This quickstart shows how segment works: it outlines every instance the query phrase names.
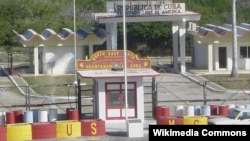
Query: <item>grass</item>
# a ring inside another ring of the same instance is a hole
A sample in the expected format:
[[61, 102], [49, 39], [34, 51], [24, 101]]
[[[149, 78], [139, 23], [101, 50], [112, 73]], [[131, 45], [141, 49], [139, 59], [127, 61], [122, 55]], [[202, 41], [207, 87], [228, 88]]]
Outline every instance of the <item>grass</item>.
[[[28, 84], [32, 87], [32, 89], [36, 91], [37, 93], [45, 95], [75, 95], [75, 88], [74, 86], [70, 86], [68, 85], [73, 83], [75, 78], [74, 75], [62, 75], [54, 76], [45, 75], [41, 76], [35, 76], [37, 77], [31, 76], [24, 76], [24, 78]], [[218, 84], [228, 89], [250, 89], [250, 74], [240, 74], [238, 78], [234, 78], [229, 75], [206, 75], [202, 76], [205, 77], [209, 82], [213, 82]], [[82, 78], [81, 77], [80, 81], [87, 84], [87, 86], [82, 86], [83, 91], [84, 89], [83, 95], [87, 95], [88, 96], [92, 95], [92, 91], [87, 91], [92, 88], [92, 79]]]
[[[23, 76], [24, 79], [34, 91], [42, 95], [46, 95], [63, 96], [69, 95], [72, 96], [76, 94], [76, 91], [74, 83], [75, 79], [75, 76], [73, 75], [58, 75], [56, 76], [44, 75], [42, 76]], [[82, 86], [81, 90], [88, 90], [92, 88], [92, 79], [79, 78], [81, 83], [86, 83], [86, 86]], [[88, 96], [92, 95], [92, 91], [86, 91], [83, 93], [82, 91], [82, 94]]]
[[241, 89], [248, 90], [250, 89], [250, 74], [239, 74], [239, 76], [237, 77], [231, 77], [230, 74], [222, 74], [218, 75], [205, 75], [201, 76], [203, 77], [210, 81], [211, 82], [213, 82], [220, 85], [221, 86], [227, 89], [236, 89], [243, 90]]

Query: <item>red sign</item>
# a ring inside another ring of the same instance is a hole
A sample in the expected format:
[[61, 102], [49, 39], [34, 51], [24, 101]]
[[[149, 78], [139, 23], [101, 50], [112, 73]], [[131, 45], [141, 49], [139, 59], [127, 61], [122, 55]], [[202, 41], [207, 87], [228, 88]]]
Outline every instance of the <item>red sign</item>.
[[[111, 69], [115, 66], [113, 65], [119, 64], [123, 69], [124, 67], [124, 51], [122, 50], [105, 50], [101, 51], [98, 51], [93, 54], [90, 59], [91, 60], [77, 60], [77, 70], [94, 70]], [[151, 68], [151, 63], [150, 59], [139, 59], [137, 55], [130, 51], [126, 51], [126, 59], [127, 68], [130, 69], [140, 69]]]

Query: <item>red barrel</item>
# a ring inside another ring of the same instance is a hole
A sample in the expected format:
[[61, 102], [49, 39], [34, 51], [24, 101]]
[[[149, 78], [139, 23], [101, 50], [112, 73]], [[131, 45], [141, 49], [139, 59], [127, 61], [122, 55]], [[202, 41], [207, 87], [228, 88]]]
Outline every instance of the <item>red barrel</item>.
[[69, 119], [69, 110], [76, 110], [76, 108], [67, 108], [66, 111], [66, 119]]
[[15, 112], [14, 110], [15, 122], [16, 123], [22, 123], [23, 121], [23, 111], [21, 110], [16, 110]]
[[88, 120], [82, 120], [81, 123], [81, 135], [84, 136], [102, 136], [106, 135], [106, 132], [105, 121], [100, 119], [92, 119]]
[[165, 117], [169, 117], [169, 107], [163, 106], [161, 108], [161, 116]]
[[7, 137], [6, 128], [5, 126], [0, 126], [0, 141], [7, 141]]
[[227, 116], [228, 114], [228, 110], [229, 112], [228, 107], [228, 105], [219, 105], [219, 115], [223, 116]]
[[6, 124], [11, 124], [15, 123], [15, 117], [14, 112], [6, 112]]
[[56, 124], [52, 122], [51, 123], [49, 122], [42, 122], [44, 123], [40, 122], [42, 123], [33, 123], [31, 124], [32, 128], [32, 139], [47, 139], [56, 138]]
[[156, 120], [157, 118], [162, 116], [161, 107], [163, 106], [156, 106], [155, 111], [156, 114], [155, 115]]
[[210, 114], [213, 115], [218, 115], [218, 105], [210, 105]]
[[156, 119], [156, 120], [157, 125], [183, 125], [184, 121], [183, 123], [183, 118], [181, 117], [160, 117]]
[[71, 109], [73, 110], [68, 110], [68, 120], [79, 120], [79, 117], [78, 110], [75, 110]]

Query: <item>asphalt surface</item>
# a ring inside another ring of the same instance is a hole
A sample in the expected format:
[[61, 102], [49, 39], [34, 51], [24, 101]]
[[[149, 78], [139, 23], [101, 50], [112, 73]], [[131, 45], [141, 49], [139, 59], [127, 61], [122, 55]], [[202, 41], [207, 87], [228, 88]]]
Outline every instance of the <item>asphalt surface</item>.
[[[177, 73], [165, 73], [160, 76], [156, 78], [156, 82], [160, 82], [158, 92], [158, 105], [164, 105], [170, 107], [171, 115], [174, 115], [174, 107], [177, 105], [191, 105], [198, 104], [202, 105], [205, 102], [201, 100], [204, 99], [204, 90], [202, 85], [205, 80], [198, 74], [202, 72], [195, 73], [187, 73], [183, 74]], [[128, 131], [126, 122], [122, 123], [106, 123], [106, 136], [97, 136], [87, 137], [85, 136], [74, 138], [53, 139], [37, 140], [35, 141], [90, 141], [94, 140], [103, 141], [149, 141], [148, 134], [148, 126], [151, 124], [156, 124], [156, 121], [151, 117], [152, 113], [148, 114], [150, 115], [145, 114], [145, 120], [143, 124], [143, 129], [144, 137], [128, 137], [127, 135]], [[206, 87], [210, 90], [206, 92], [206, 99], [216, 99], [219, 101], [208, 101], [207, 104], [228, 104], [232, 103], [240, 105], [250, 103], [249, 91], [244, 91], [243, 93], [238, 91], [227, 90], [217, 85], [211, 84]], [[21, 103], [25, 103], [25, 97], [13, 93], [7, 89], [2, 88], [0, 92], [0, 105], [8, 105]], [[150, 104], [145, 104], [145, 110], [151, 111], [152, 108]], [[9, 81], [9, 77], [0, 77], [0, 81]], [[145, 96], [144, 102], [150, 101], [151, 96]], [[144, 81], [146, 82], [150, 82], [152, 78], [145, 78]], [[231, 101], [232, 97], [237, 100]], [[9, 110], [4, 108], [3, 108], [2, 111]], [[197, 102], [193, 103], [191, 102], [196, 100]], [[17, 110], [20, 107], [16, 107]], [[38, 101], [41, 102], [41, 99]], [[165, 102], [170, 101], [172, 102]]]

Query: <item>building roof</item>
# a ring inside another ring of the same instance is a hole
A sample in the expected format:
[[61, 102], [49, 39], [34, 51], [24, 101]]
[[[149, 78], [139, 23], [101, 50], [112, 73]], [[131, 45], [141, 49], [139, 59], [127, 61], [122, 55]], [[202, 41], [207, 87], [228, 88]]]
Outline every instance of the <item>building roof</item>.
[[[232, 33], [232, 24], [225, 24], [221, 26], [219, 26], [211, 24], [206, 24], [203, 28], [202, 26], [198, 26], [194, 23], [189, 23], [189, 29], [188, 27], [187, 32], [191, 34], [199, 37], [204, 38], [208, 37], [209, 35], [219, 37], [224, 37], [228, 35], [230, 33]], [[242, 23], [236, 26], [237, 32], [237, 36], [240, 37], [244, 36], [244, 34], [249, 33], [250, 33], [250, 24], [246, 23]]]
[[100, 28], [96, 29], [93, 31], [88, 30], [83, 28], [78, 29], [76, 32], [76, 35], [71, 29], [67, 28], [62, 28], [62, 30], [58, 33], [57, 34], [54, 30], [47, 28], [40, 33], [38, 33], [32, 29], [28, 29], [22, 34], [21, 34], [14, 30], [15, 31], [13, 31], [20, 40], [22, 43], [27, 42], [37, 42], [50, 41], [53, 37], [53, 39], [55, 38], [60, 41], [61, 40], [66, 40], [73, 36], [77, 36], [75, 37], [79, 40], [86, 41], [84, 40], [89, 41], [89, 38], [91, 38], [91, 40], [106, 40], [107, 34], [105, 30]]

